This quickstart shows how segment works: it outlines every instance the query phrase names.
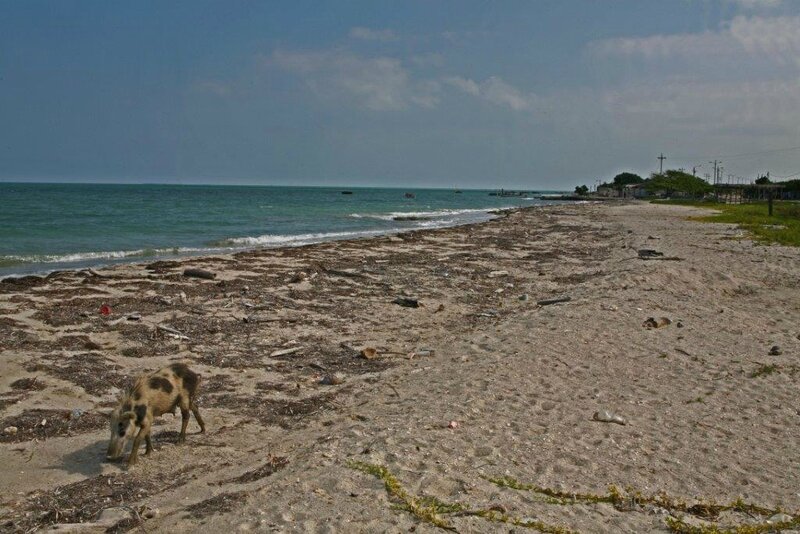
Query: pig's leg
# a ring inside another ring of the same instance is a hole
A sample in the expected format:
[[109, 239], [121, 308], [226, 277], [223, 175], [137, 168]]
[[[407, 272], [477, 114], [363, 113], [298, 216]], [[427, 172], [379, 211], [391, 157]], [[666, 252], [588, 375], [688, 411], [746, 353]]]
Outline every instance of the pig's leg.
[[149, 434], [150, 429], [149, 425], [147, 426], [142, 426], [134, 440], [131, 453], [128, 460], [128, 468], [136, 464], [138, 457], [138, 451], [141, 445], [142, 440]]
[[191, 410], [196, 420], [200, 427], [200, 433], [205, 433], [205, 425], [202, 417], [199, 412], [197, 405], [192, 400], [191, 405]]
[[182, 424], [180, 434], [178, 439], [178, 443], [184, 443], [186, 436], [186, 431], [188, 426], [190, 414], [189, 410], [182, 407], [181, 408]]

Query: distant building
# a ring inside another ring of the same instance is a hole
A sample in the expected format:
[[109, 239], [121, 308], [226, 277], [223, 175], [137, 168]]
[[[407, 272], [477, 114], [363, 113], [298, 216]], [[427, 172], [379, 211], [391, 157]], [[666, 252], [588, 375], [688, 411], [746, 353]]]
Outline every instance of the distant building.
[[[638, 184], [629, 184], [624, 186], [622, 193], [624, 198], [643, 198], [649, 196], [644, 183]], [[663, 196], [663, 191], [662, 194], [656, 194], [653, 196]]]
[[615, 188], [607, 186], [598, 186], [596, 191], [596, 195], [606, 197], [620, 197], [620, 192]]

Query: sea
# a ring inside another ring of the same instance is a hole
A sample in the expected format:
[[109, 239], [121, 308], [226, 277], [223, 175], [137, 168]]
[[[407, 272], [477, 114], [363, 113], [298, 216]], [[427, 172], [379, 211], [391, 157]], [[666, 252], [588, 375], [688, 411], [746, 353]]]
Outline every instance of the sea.
[[0, 183], [0, 277], [175, 257], [231, 252], [245, 249], [296, 246], [324, 241], [365, 237], [425, 228], [437, 228], [484, 221], [496, 216], [489, 212], [497, 209], [551, 204], [555, 201], [542, 200], [539, 195], [557, 192], [530, 192], [517, 196], [498, 196], [487, 190], [240, 186], [175, 185]]

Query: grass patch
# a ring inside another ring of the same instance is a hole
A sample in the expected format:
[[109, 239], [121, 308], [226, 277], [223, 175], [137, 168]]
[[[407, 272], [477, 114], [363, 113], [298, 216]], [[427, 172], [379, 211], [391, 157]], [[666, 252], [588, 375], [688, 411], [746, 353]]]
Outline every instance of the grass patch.
[[666, 525], [671, 532], [682, 534], [758, 534], [793, 529], [800, 526], [800, 515], [794, 515], [788, 520], [780, 522], [768, 522], [765, 518], [783, 512], [779, 509], [772, 509], [744, 502], [740, 499], [726, 505], [715, 504], [711, 501], [703, 501], [690, 505], [683, 501], [674, 499], [663, 493], [648, 496], [629, 488], [624, 493], [615, 486], [609, 486], [608, 494], [592, 494], [570, 493], [519, 482], [509, 477], [492, 478], [483, 477], [487, 480], [499, 486], [524, 491], [528, 491], [544, 495], [549, 503], [563, 505], [608, 503], [620, 511], [630, 511], [639, 506], [648, 504], [662, 508], [675, 515], [690, 515], [708, 521], [716, 521], [722, 512], [734, 512], [745, 515], [750, 518], [759, 517], [762, 522], [728, 526], [722, 526], [713, 524], [697, 526], [688, 524], [680, 517], [671, 516], [666, 518]]
[[665, 200], [651, 202], [658, 204], [683, 205], [713, 209], [719, 212], [712, 215], [695, 217], [689, 219], [704, 222], [736, 224], [751, 234], [755, 240], [766, 244], [776, 243], [788, 246], [800, 246], [800, 202], [774, 201], [773, 217], [768, 216], [768, 206], [766, 201], [743, 204], [727, 204], [707, 201], [687, 200]]
[[572, 530], [556, 525], [551, 525], [535, 519], [513, 517], [494, 508], [478, 509], [470, 509], [466, 506], [459, 503], [446, 503], [434, 497], [417, 497], [412, 495], [405, 490], [395, 476], [384, 466], [350, 460], [347, 465], [352, 469], [374, 476], [382, 481], [389, 496], [399, 502], [397, 508], [410, 513], [420, 520], [446, 530], [456, 531], [456, 527], [440, 516], [450, 514], [456, 516], [470, 516], [479, 517], [488, 521], [501, 523], [536, 530], [544, 534], [577, 534]]
[[[745, 502], [739, 499], [729, 504], [717, 504], [712, 501], [701, 500], [692, 504], [671, 497], [665, 493], [646, 495], [627, 487], [624, 492], [612, 484], [605, 494], [577, 493], [558, 490], [520, 482], [508, 476], [498, 477], [481, 476], [486, 480], [500, 487], [535, 493], [543, 497], [545, 503], [558, 505], [596, 504], [605, 503], [622, 512], [647, 512], [643, 505], [657, 506], [670, 513], [664, 522], [669, 531], [679, 534], [760, 534], [800, 528], [800, 514], [788, 515], [772, 520], [768, 519], [784, 511], [779, 508], [769, 508]], [[508, 515], [502, 507], [472, 509], [462, 504], [444, 502], [434, 497], [416, 497], [407, 492], [386, 467], [352, 460], [347, 463], [350, 468], [373, 476], [383, 481], [386, 491], [393, 500], [400, 501], [395, 508], [409, 512], [420, 520], [444, 529], [455, 531], [455, 527], [441, 516], [460, 517], [468, 516], [479, 517], [488, 521], [531, 529], [547, 534], [574, 534], [573, 530], [557, 525], [548, 524], [529, 517], [521, 518]], [[743, 517], [743, 523], [726, 526], [715, 524], [723, 512], [736, 513]], [[703, 520], [709, 524], [693, 525], [683, 520], [688, 516]]]
[[763, 376], [767, 376], [779, 371], [779, 367], [774, 364], [761, 364], [758, 368], [750, 374], [750, 378], [755, 378]]

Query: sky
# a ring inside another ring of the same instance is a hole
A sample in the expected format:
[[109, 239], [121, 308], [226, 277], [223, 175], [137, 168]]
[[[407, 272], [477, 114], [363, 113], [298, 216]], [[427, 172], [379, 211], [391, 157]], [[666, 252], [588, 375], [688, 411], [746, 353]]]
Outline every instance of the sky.
[[724, 177], [750, 179], [768, 170], [774, 178], [800, 173], [800, 1], [786, 0], [447, 1], [183, 1], [0, 0], [0, 181], [132, 182], [550, 189], [561, 190], [609, 179], [622, 170], [646, 175], [658, 169], [658, 155], [665, 154], [665, 167], [710, 172], [713, 159], [722, 160]]

